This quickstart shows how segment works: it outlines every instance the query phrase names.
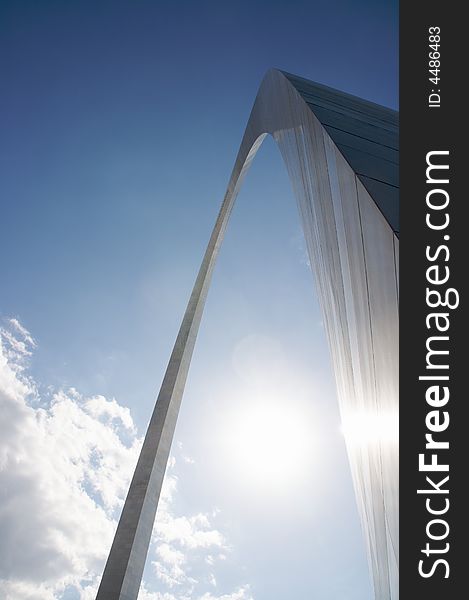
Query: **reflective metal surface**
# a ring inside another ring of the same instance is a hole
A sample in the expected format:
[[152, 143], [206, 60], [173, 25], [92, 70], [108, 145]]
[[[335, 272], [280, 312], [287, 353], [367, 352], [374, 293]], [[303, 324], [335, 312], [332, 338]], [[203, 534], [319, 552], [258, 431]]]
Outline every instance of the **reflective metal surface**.
[[187, 374], [213, 269], [235, 199], [244, 176], [265, 135], [271, 134], [277, 142], [288, 170], [298, 203], [309, 254], [326, 326], [336, 380], [344, 430], [377, 600], [398, 598], [398, 461], [397, 428], [398, 402], [398, 257], [397, 115], [394, 111], [272, 69], [263, 80], [250, 116], [222, 206], [207, 249], [170, 359], [119, 523], [97, 596], [98, 600], [133, 600], [137, 598], [165, 469]]

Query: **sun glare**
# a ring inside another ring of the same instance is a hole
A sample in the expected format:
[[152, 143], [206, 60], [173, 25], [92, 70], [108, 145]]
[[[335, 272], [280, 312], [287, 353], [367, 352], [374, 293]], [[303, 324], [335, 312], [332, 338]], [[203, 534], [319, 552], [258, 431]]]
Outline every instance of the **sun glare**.
[[380, 443], [397, 443], [398, 439], [399, 431], [398, 417], [397, 413], [385, 413], [363, 412], [363, 411], [348, 415], [343, 421], [341, 429], [346, 441], [354, 446], [362, 446]]
[[224, 396], [225, 409], [218, 424], [217, 435], [220, 450], [224, 456], [224, 463], [241, 489], [259, 490], [263, 487], [268, 491], [280, 496], [287, 492], [295, 486], [306, 482], [313, 466], [318, 445], [317, 417], [318, 412], [313, 396], [320, 393], [317, 384], [294, 364], [277, 339], [259, 335], [249, 335], [239, 341], [233, 352], [233, 367], [236, 375]]
[[277, 485], [281, 486], [304, 474], [304, 470], [312, 459], [314, 451], [313, 444], [314, 437], [307, 416], [296, 407], [271, 398], [270, 401], [254, 399], [249, 406], [238, 412], [230, 424], [230, 431], [227, 439], [229, 452], [236, 467], [246, 476], [260, 484], [271, 486]]

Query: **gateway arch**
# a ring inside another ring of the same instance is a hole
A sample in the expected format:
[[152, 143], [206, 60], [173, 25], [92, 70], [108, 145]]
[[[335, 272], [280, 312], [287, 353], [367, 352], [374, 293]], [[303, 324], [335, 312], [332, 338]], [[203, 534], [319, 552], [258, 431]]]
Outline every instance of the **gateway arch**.
[[297, 201], [312, 269], [314, 274], [331, 353], [344, 432], [374, 587], [376, 600], [394, 600], [398, 598], [398, 456], [397, 433], [398, 399], [399, 191], [398, 186], [398, 113], [387, 108], [277, 70], [270, 70], [262, 80], [241, 144], [222, 205], [207, 247], [161, 386], [97, 594], [97, 600], [136, 600], [138, 594], [169, 453], [189, 367], [213, 270], [235, 200], [243, 179], [265, 136], [271, 134], [278, 145], [287, 168]]

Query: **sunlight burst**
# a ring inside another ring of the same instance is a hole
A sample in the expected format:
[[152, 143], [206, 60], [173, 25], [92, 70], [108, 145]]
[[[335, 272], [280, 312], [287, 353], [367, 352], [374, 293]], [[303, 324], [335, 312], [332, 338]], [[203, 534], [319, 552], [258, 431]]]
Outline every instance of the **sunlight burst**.
[[301, 476], [308, 463], [313, 457], [313, 435], [307, 414], [302, 414], [298, 407], [275, 399], [268, 400], [254, 400], [236, 415], [230, 425], [230, 432], [227, 440], [232, 461], [242, 473], [258, 484], [282, 486]]

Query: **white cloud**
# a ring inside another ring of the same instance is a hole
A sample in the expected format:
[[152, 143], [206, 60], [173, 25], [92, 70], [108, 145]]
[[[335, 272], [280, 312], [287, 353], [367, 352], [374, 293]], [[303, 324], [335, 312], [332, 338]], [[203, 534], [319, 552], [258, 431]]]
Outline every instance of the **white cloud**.
[[[0, 589], [3, 599], [49, 599], [71, 585], [79, 586], [82, 579], [96, 579], [111, 541], [114, 529], [113, 512], [121, 503], [137, 454], [140, 442], [135, 438], [130, 446], [124, 444], [120, 437], [120, 424], [111, 426], [95, 418], [95, 399], [84, 399], [74, 390], [56, 392], [48, 405], [38, 397], [34, 383], [23, 375], [24, 359], [32, 349], [32, 338], [16, 320], [11, 328], [23, 335], [24, 348], [14, 337], [13, 331], [2, 330], [0, 341], [0, 405], [2, 413], [0, 428], [0, 556]], [[107, 401], [100, 397], [99, 401], [103, 406]], [[110, 401], [110, 412], [115, 409]], [[37, 407], [29, 405], [32, 399]]]
[[18, 319], [14, 318], [10, 318], [8, 321], [9, 325], [22, 337], [26, 344], [34, 348], [36, 347], [36, 343], [28, 330], [20, 323]]
[[[155, 559], [151, 563], [157, 577], [171, 590], [178, 590], [176, 595], [179, 600], [197, 598], [201, 597], [196, 590], [203, 582], [192, 574], [201, 562], [213, 566], [218, 558], [230, 549], [223, 534], [212, 526], [210, 517], [218, 513], [199, 513], [189, 516], [178, 516], [173, 513], [173, 502], [177, 489], [178, 479], [173, 473], [175, 462], [174, 456], [172, 462], [169, 466], [170, 476], [165, 479], [156, 520], [153, 540], [155, 548]], [[206, 567], [201, 570], [209, 584], [215, 576], [210, 571], [207, 576]], [[210, 563], [206, 562], [207, 551], [211, 559]], [[178, 443], [178, 449], [182, 454], [182, 446]]]
[[253, 598], [249, 588], [249, 586], [243, 586], [234, 592], [229, 594], [224, 594], [221, 596], [215, 596], [209, 592], [205, 593], [201, 596], [200, 596], [199, 600], [253, 600]]
[[195, 460], [191, 457], [185, 454], [183, 450], [183, 445], [181, 441], [177, 442], [177, 446], [179, 450], [179, 454], [182, 460], [187, 464], [195, 464]]
[[182, 546], [189, 549], [218, 547], [224, 549], [224, 540], [222, 534], [218, 531], [210, 527], [210, 522], [205, 514], [199, 514], [189, 517], [174, 517], [169, 514], [161, 514], [156, 526], [157, 536], [168, 542], [176, 542]]
[[[5, 600], [58, 600], [67, 588], [75, 588], [82, 600], [94, 600], [99, 578], [116, 525], [115, 519], [123, 502], [133, 468], [141, 445], [129, 409], [101, 396], [83, 397], [75, 388], [55, 391], [47, 401], [40, 397], [36, 384], [27, 374], [27, 361], [36, 345], [32, 336], [17, 319], [10, 319], [7, 326], [0, 330], [0, 597]], [[172, 456], [165, 479], [151, 548], [152, 565], [160, 581], [159, 592], [152, 591], [143, 583], [139, 600], [252, 600], [247, 586], [227, 595], [214, 596], [202, 589], [215, 581], [215, 575], [211, 572], [198, 578], [196, 565], [201, 563], [213, 569], [217, 560], [223, 560], [230, 549], [224, 537], [211, 523], [219, 511], [182, 516], [174, 514], [173, 503], [177, 489], [176, 462]]]
[[119, 405], [115, 399], [108, 400], [100, 394], [86, 400], [86, 410], [89, 414], [98, 419], [112, 421], [116, 420], [120, 421], [122, 425], [130, 431], [134, 433], [136, 432], [135, 426], [132, 419], [129, 408]]

